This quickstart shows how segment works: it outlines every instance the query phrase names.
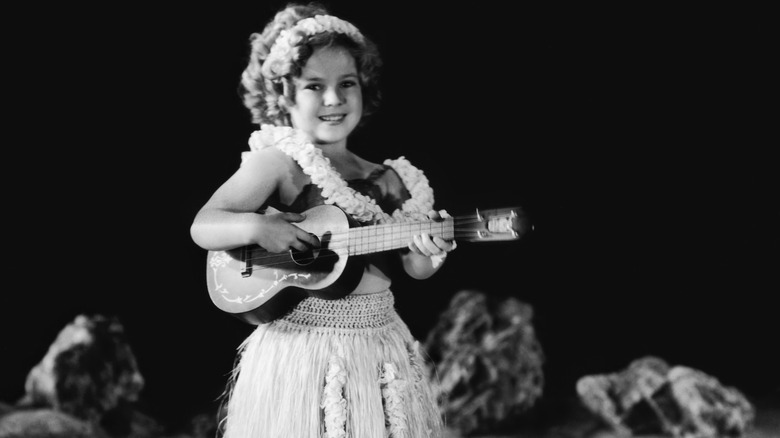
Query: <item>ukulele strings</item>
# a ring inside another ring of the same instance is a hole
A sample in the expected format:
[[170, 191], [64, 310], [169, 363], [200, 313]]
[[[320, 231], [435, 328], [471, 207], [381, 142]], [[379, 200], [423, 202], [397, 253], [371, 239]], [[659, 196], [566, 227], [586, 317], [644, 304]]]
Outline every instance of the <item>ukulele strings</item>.
[[[402, 236], [397, 236], [388, 228], [399, 227], [404, 227], [406, 232], [419, 231], [423, 230], [412, 230], [416, 224], [435, 224], [439, 222], [418, 222], [403, 224], [386, 224], [378, 226], [377, 230], [382, 230], [379, 234], [368, 235], [362, 238], [356, 236], [352, 242], [343, 238], [361, 228], [353, 228], [345, 231], [330, 234], [329, 246], [322, 249], [323, 254], [312, 257], [305, 257], [310, 251], [298, 252], [301, 257], [299, 261], [330, 258], [348, 255], [350, 246], [358, 248], [362, 245], [389, 245], [394, 247], [388, 249], [396, 249], [405, 247], [411, 240]], [[249, 250], [249, 256], [241, 261], [255, 263], [262, 265], [257, 269], [269, 268], [276, 265], [287, 264], [295, 261], [295, 257], [288, 252], [280, 253], [272, 253], [258, 246]], [[462, 227], [454, 226], [452, 230], [454, 239], [473, 236], [475, 231], [470, 227]], [[458, 224], [464, 225], [484, 222], [478, 215], [464, 216], [473, 220], [458, 220]], [[362, 239], [367, 241], [363, 244]]]
[[[345, 231], [333, 233], [326, 233], [331, 243], [337, 245], [329, 246], [328, 249], [343, 249], [338, 244], [349, 246], [351, 242], [354, 245], [361, 245], [365, 241], [370, 244], [385, 244], [406, 237], [400, 235], [403, 233], [412, 233], [430, 231], [432, 230], [413, 229], [414, 223], [407, 224], [393, 224], [381, 225], [376, 229], [381, 231], [374, 234], [366, 234], [362, 236], [357, 235], [362, 228], [352, 228]], [[450, 230], [446, 230], [452, 232], [454, 238], [468, 237], [474, 234], [474, 230], [468, 226], [464, 228], [455, 226]], [[262, 254], [258, 257], [249, 259], [250, 260], [257, 260], [262, 258], [264, 253], [271, 254], [284, 254], [282, 253], [271, 253], [258, 246], [250, 251], [254, 253]], [[407, 228], [397, 232], [388, 228], [404, 226]], [[353, 240], [345, 239], [343, 237], [347, 237], [353, 233]], [[482, 221], [478, 220], [469, 223], [478, 223]], [[428, 224], [425, 222], [420, 222], [420, 224]], [[442, 234], [445, 230], [440, 230]]]
[[[385, 236], [370, 236], [370, 239], [349, 241], [348, 239], [337, 238], [328, 240], [328, 246], [320, 249], [337, 252], [350, 249], [350, 247], [359, 248], [363, 246], [375, 246], [380, 247], [384, 245], [393, 245], [411, 242], [409, 238], [393, 237], [389, 234]], [[251, 254], [247, 261], [259, 261], [265, 258], [273, 258], [275, 255], [287, 253], [274, 253], [266, 250], [258, 246], [248, 250]], [[454, 240], [465, 237], [472, 236], [474, 233], [460, 234], [456, 232], [453, 236]], [[436, 238], [441, 236], [432, 236]]]
[[[401, 248], [412, 241], [406, 238], [391, 237], [389, 235], [382, 239], [373, 239], [380, 236], [371, 236], [371, 239], [364, 242], [358, 240], [351, 242], [344, 239], [330, 239], [328, 247], [318, 248], [313, 248], [313, 250], [320, 250], [329, 251], [346, 254], [350, 247], [358, 249], [363, 246], [377, 246], [375, 247], [401, 245]], [[280, 255], [284, 256], [287, 252], [275, 253], [266, 250], [259, 246], [249, 250], [250, 256], [245, 261], [261, 261], [264, 259], [271, 259]], [[454, 233], [453, 240], [473, 235], [474, 233], [462, 234]], [[431, 236], [435, 238], [441, 236]], [[387, 248], [391, 250], [396, 248]]]
[[[290, 265], [296, 262], [312, 262], [316, 260], [327, 260], [333, 258], [339, 258], [345, 255], [348, 255], [349, 251], [344, 249], [336, 251], [327, 251], [314, 257], [306, 256], [307, 252], [302, 252], [298, 258], [290, 257], [289, 253], [268, 253], [270, 254], [274, 254], [259, 258], [262, 259], [280, 259], [282, 260], [259, 263], [259, 265], [253, 265], [252, 270], [258, 270], [271, 269], [277, 266], [284, 265]], [[245, 261], [249, 261], [256, 262], [258, 258], [250, 258]], [[354, 257], [362, 254], [353, 254]]]

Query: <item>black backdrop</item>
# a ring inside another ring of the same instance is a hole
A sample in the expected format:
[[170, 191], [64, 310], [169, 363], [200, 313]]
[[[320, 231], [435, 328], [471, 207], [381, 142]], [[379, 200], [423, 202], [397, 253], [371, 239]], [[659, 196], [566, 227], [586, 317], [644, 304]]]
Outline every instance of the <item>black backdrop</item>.
[[[751, 394], [778, 393], [777, 308], [780, 209], [770, 110], [774, 108], [770, 62], [777, 52], [765, 11], [708, 7], [511, 7], [469, 2], [459, 7], [392, 2], [331, 2], [332, 12], [355, 23], [380, 46], [385, 62], [383, 108], [350, 143], [355, 152], [374, 161], [403, 155], [425, 170], [436, 192], [437, 206], [456, 214], [480, 208], [521, 205], [532, 218], [536, 230], [522, 242], [507, 244], [462, 244], [437, 276], [425, 282], [399, 280], [395, 285], [398, 309], [416, 335], [423, 339], [452, 295], [462, 289], [479, 290], [497, 298], [516, 297], [534, 306], [536, 331], [545, 351], [548, 395], [572, 395], [574, 382], [582, 375], [617, 371], [642, 355], [657, 355], [670, 363], [695, 367]], [[205, 288], [205, 253], [189, 239], [189, 225], [198, 208], [237, 165], [253, 128], [235, 90], [246, 59], [248, 35], [262, 26], [283, 3], [269, 2], [241, 10], [215, 6], [174, 10], [130, 6], [111, 9], [26, 11], [16, 16], [24, 25], [9, 38], [12, 58], [7, 94], [14, 98], [6, 143], [6, 210], [10, 283], [3, 295], [0, 394], [7, 404], [22, 395], [25, 373], [40, 360], [60, 329], [79, 313], [116, 315], [121, 319], [146, 380], [143, 401], [155, 415], [173, 417], [212, 407], [232, 366], [235, 349], [252, 328], [212, 307]]]

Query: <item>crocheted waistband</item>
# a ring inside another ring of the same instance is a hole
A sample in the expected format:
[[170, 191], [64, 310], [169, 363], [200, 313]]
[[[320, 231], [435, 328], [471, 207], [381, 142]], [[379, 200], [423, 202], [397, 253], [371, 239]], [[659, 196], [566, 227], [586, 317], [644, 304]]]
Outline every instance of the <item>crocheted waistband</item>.
[[286, 323], [315, 328], [354, 329], [362, 329], [383, 328], [395, 320], [396, 314], [394, 307], [394, 298], [390, 289], [378, 293], [355, 295], [349, 295], [344, 298], [335, 300], [327, 300], [311, 297], [304, 299], [288, 314], [280, 319]]

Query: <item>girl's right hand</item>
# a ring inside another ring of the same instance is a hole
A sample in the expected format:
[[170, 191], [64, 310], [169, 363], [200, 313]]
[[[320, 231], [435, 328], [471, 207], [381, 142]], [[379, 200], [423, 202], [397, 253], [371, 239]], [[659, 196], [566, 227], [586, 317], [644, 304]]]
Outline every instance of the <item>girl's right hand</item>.
[[270, 252], [282, 253], [292, 249], [299, 251], [305, 251], [319, 247], [320, 243], [317, 237], [303, 230], [293, 223], [304, 221], [306, 215], [295, 213], [268, 213], [261, 215], [263, 219], [261, 229], [257, 239], [257, 244]]

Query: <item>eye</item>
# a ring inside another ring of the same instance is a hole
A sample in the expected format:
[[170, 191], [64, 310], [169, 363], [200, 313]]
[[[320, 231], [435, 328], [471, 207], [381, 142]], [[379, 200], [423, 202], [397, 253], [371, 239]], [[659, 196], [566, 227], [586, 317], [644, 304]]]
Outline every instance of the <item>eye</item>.
[[322, 89], [322, 85], [317, 83], [310, 83], [304, 86], [305, 91], [306, 90], [318, 91]]
[[350, 88], [358, 85], [358, 83], [356, 81], [352, 80], [346, 80], [341, 83], [341, 87], [344, 88]]

